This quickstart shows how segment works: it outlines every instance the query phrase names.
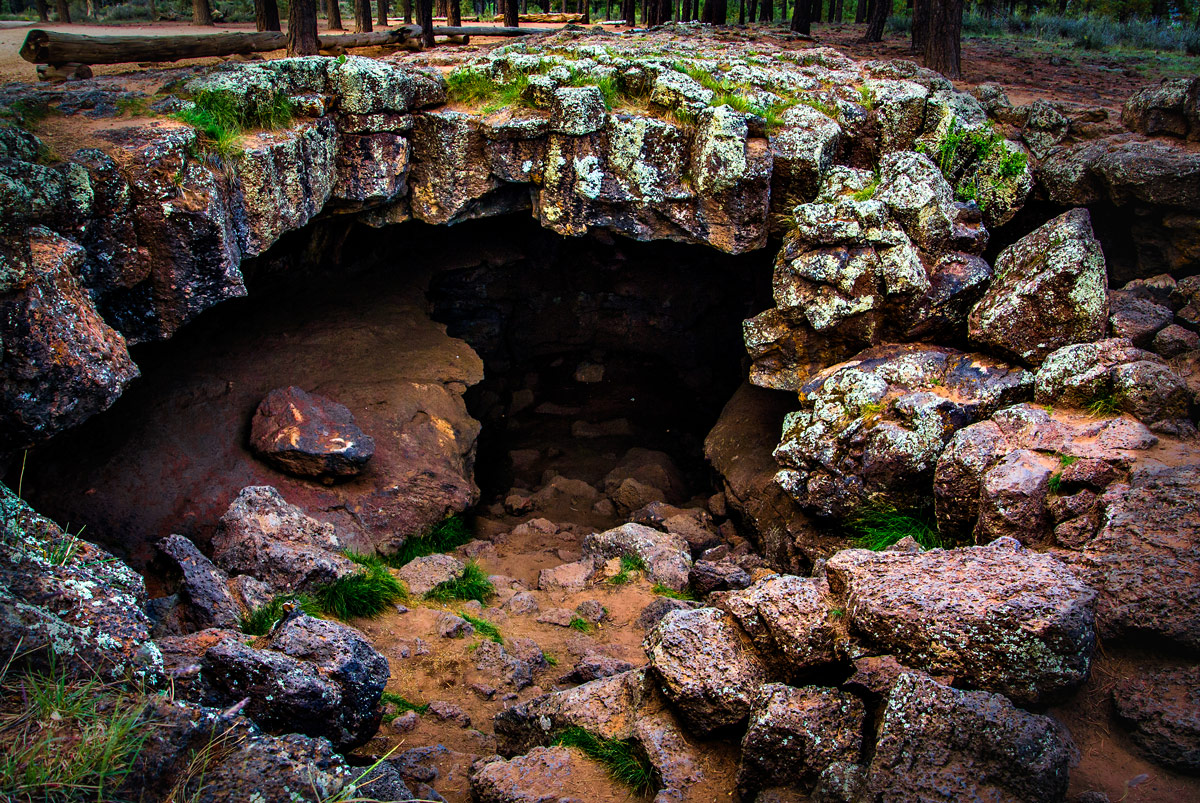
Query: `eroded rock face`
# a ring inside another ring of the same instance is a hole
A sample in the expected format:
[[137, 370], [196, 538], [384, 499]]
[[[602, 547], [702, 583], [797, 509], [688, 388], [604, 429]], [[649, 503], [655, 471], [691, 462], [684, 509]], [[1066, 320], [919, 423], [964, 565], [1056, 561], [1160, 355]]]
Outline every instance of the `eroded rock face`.
[[886, 505], [901, 509], [915, 508], [926, 498], [938, 457], [956, 430], [984, 417], [1000, 407], [1027, 398], [1033, 376], [985, 357], [932, 346], [895, 344], [869, 349], [850, 361], [822, 370], [805, 385], [801, 395], [802, 408], [785, 418], [783, 437], [774, 454], [781, 467], [776, 482], [803, 507], [824, 516], [848, 516], [873, 506]]
[[1126, 127], [1146, 135], [1168, 135], [1191, 140], [1200, 139], [1200, 81], [1195, 78], [1179, 78], [1175, 79], [1164, 79], [1156, 85], [1147, 86], [1132, 94], [1122, 107], [1121, 120]]
[[647, 637], [644, 645], [652, 668], [662, 685], [663, 691], [691, 727], [703, 734], [724, 726], [734, 725], [746, 718], [759, 686], [767, 679], [765, 667], [754, 649], [728, 614], [713, 608], [702, 608], [697, 610], [673, 611], [667, 614]]
[[240, 493], [222, 518], [213, 539], [212, 547], [215, 563], [231, 574], [246, 574], [266, 583], [277, 591], [298, 591], [332, 581], [357, 571], [357, 565], [340, 554], [341, 546], [333, 525], [316, 521], [285, 501], [274, 488], [267, 486], [251, 486]]
[[251, 422], [250, 447], [264, 460], [284, 472], [297, 476], [331, 480], [358, 475], [374, 454], [374, 441], [357, 426], [349, 409], [343, 405], [321, 396], [307, 393], [301, 388], [291, 386], [271, 391], [259, 405]]
[[996, 262], [996, 277], [984, 297], [969, 315], [970, 340], [1004, 357], [1039, 366], [1051, 352], [1065, 345], [1095, 341], [1105, 336], [1108, 320], [1107, 277], [1104, 256], [1092, 232], [1089, 213], [1083, 209], [1075, 209], [1056, 218], [1001, 252]]
[[188, 540], [178, 535], [172, 535], [158, 543], [157, 548], [175, 564], [182, 576], [181, 589], [184, 596], [182, 602], [189, 630], [202, 630], [208, 628], [238, 629], [241, 612], [230, 590], [228, 576], [219, 569]]
[[1073, 749], [1069, 736], [1053, 719], [1021, 711], [1001, 695], [977, 691], [958, 691], [918, 673], [905, 672], [898, 678], [887, 700], [875, 755], [869, 767], [869, 793], [874, 801], [942, 800], [979, 798], [1037, 803], [1050, 803], [1064, 799]]
[[851, 631], [875, 646], [931, 673], [952, 675], [959, 683], [1005, 694], [1017, 701], [1031, 703], [1063, 696], [1087, 679], [1095, 637], [1095, 592], [1077, 579], [1065, 565], [1053, 557], [1025, 550], [1014, 539], [1004, 538], [984, 547], [920, 553], [842, 551], [829, 560], [826, 569], [832, 591], [848, 603], [845, 616]]

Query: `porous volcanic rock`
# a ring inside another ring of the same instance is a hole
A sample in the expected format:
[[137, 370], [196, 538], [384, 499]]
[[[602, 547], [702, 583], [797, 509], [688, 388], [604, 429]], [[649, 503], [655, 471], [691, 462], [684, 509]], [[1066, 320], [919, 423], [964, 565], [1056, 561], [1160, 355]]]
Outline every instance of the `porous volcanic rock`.
[[874, 756], [869, 767], [869, 799], [889, 803], [917, 800], [993, 799], [1026, 803], [1055, 803], [1065, 798], [1073, 749], [1069, 735], [1052, 719], [1022, 711], [1001, 695], [978, 691], [961, 691], [945, 686], [920, 673], [905, 672], [898, 678], [887, 700]]
[[767, 678], [765, 665], [731, 616], [712, 607], [695, 610], [673, 611], [667, 614], [647, 637], [644, 644], [653, 671], [661, 682], [663, 691], [690, 726], [703, 735], [723, 726], [735, 725], [746, 718], [759, 687]]
[[1128, 728], [1132, 739], [1149, 759], [1160, 765], [1190, 773], [1200, 772], [1200, 668], [1193, 667], [1189, 669], [1161, 670], [1140, 674], [1121, 680], [1113, 690], [1113, 701], [1118, 719]]
[[374, 441], [357, 426], [349, 409], [341, 404], [294, 386], [272, 390], [260, 403], [251, 422], [251, 448], [264, 460], [284, 472], [297, 476], [332, 480], [358, 475], [374, 454]]
[[452, 581], [462, 576], [466, 568], [464, 563], [451, 555], [439, 554], [417, 557], [398, 570], [397, 576], [407, 587], [410, 592], [417, 595], [422, 595], [432, 590], [442, 583]]
[[1054, 219], [1002, 251], [995, 263], [996, 276], [983, 298], [969, 316], [969, 333], [972, 341], [1008, 359], [1018, 360], [1033, 366], [1039, 365], [1054, 350], [1069, 344], [1095, 341], [1105, 336], [1108, 322], [1107, 277], [1104, 255], [1092, 232], [1090, 216], [1086, 209], [1074, 209]]
[[650, 580], [677, 590], [686, 589], [692, 562], [690, 550], [687, 543], [682, 537], [633, 523], [628, 523], [616, 528], [587, 536], [583, 545], [585, 555], [603, 558], [619, 558], [626, 555], [637, 555], [645, 562]]
[[581, 751], [560, 747], [535, 747], [525, 755], [506, 760], [498, 760], [479, 764], [471, 771], [470, 780], [473, 799], [481, 803], [542, 803], [546, 801], [583, 800], [589, 795], [602, 794], [602, 790], [611, 783], [596, 764]]
[[763, 686], [751, 712], [749, 725], [741, 745], [742, 754], [737, 777], [738, 787], [743, 797], [768, 786], [788, 786], [810, 788], [825, 769], [836, 762], [858, 763], [862, 747], [865, 707], [856, 696], [836, 689], [814, 686], [798, 688], [772, 683]]
[[182, 575], [181, 590], [185, 598], [182, 602], [186, 607], [186, 617], [192, 630], [215, 628], [238, 629], [241, 612], [230, 591], [228, 576], [199, 551], [192, 542], [180, 535], [171, 535], [157, 544], [159, 551], [173, 561]]
[[1122, 107], [1121, 122], [1130, 129], [1146, 135], [1166, 135], [1193, 140], [1200, 139], [1200, 78], [1169, 78], [1145, 87], [1131, 94]]
[[304, 590], [357, 572], [357, 565], [340, 554], [341, 545], [333, 526], [313, 519], [287, 501], [271, 486], [252, 486], [242, 490], [221, 519], [212, 541], [213, 556], [216, 564], [231, 574], [248, 574], [280, 591]]
[[846, 602], [845, 617], [852, 633], [908, 664], [932, 673], [952, 675], [959, 684], [1004, 693], [1018, 702], [1034, 703], [1062, 696], [1087, 680], [1095, 638], [1095, 591], [1079, 581], [1063, 563], [1051, 556], [1026, 550], [1013, 538], [1001, 538], [987, 546], [913, 553], [846, 550], [832, 557], [825, 567], [832, 592]]
[[712, 603], [731, 614], [745, 632], [749, 634], [762, 655], [775, 658], [792, 671], [810, 670], [836, 661], [834, 648], [837, 632], [833, 622], [834, 601], [830, 599], [829, 588], [824, 579], [772, 574], [746, 589], [713, 596]]
[[824, 516], [849, 516], [871, 507], [917, 508], [927, 496], [938, 457], [956, 430], [990, 415], [997, 408], [1029, 397], [1033, 376], [986, 357], [945, 348], [915, 344], [890, 344], [866, 350], [850, 361], [829, 367], [814, 376], [801, 391], [801, 409], [786, 416], [782, 440], [773, 454], [782, 467], [776, 481], [804, 508]]

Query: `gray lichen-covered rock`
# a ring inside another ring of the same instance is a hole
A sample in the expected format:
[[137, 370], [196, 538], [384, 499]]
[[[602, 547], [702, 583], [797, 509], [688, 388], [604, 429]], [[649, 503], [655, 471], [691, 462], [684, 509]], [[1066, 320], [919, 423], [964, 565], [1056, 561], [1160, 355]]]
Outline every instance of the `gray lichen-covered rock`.
[[357, 565], [340, 554], [341, 546], [333, 526], [313, 519], [285, 501], [275, 488], [268, 486], [252, 486], [243, 489], [220, 520], [212, 541], [213, 558], [217, 565], [231, 574], [247, 574], [266, 583], [277, 591], [304, 590], [357, 572]]
[[880, 504], [902, 509], [916, 508], [928, 494], [938, 456], [956, 430], [985, 417], [998, 408], [1028, 397], [1033, 376], [980, 355], [966, 354], [950, 349], [912, 344], [880, 346], [863, 352], [854, 359], [819, 372], [802, 388], [800, 410], [786, 416], [782, 439], [774, 454], [781, 467], [776, 480], [801, 506], [825, 516], [846, 516]]
[[1160, 765], [1191, 773], [1200, 772], [1200, 668], [1193, 667], [1189, 669], [1162, 670], [1145, 673], [1124, 679], [1113, 690], [1113, 701], [1118, 719], [1129, 729], [1130, 737], [1149, 759]]
[[834, 647], [837, 634], [833, 620], [834, 603], [829, 597], [829, 588], [823, 579], [771, 574], [748, 588], [715, 596], [711, 602], [732, 615], [744, 631], [749, 634], [762, 655], [769, 656], [792, 672], [815, 669], [837, 661]]
[[941, 684], [922, 674], [907, 672], [900, 676], [887, 699], [875, 752], [868, 770], [869, 780], [868, 799], [885, 803], [899, 803], [916, 800], [1002, 800], [1017, 803], [1057, 803], [1065, 798], [1073, 749], [1068, 733], [1051, 718], [1024, 712], [1000, 695], [977, 691], [960, 691]]
[[963, 685], [1004, 693], [1016, 701], [1031, 703], [1058, 698], [1086, 681], [1095, 644], [1095, 592], [1078, 580], [1064, 564], [1050, 556], [1025, 550], [1014, 539], [1004, 538], [982, 547], [912, 553], [847, 550], [832, 557], [825, 567], [832, 592], [846, 602], [846, 619], [851, 632], [908, 664], [936, 674], [951, 674]]
[[1001, 252], [996, 262], [996, 277], [984, 297], [969, 315], [969, 333], [972, 341], [1005, 357], [1037, 366], [1054, 350], [1066, 345], [1095, 341], [1105, 336], [1108, 321], [1107, 278], [1104, 256], [1092, 232], [1089, 213], [1083, 209], [1075, 209], [1056, 218]]
[[701, 733], [736, 724], [746, 718], [758, 688], [767, 678], [765, 668], [755, 649], [728, 614], [713, 608], [703, 608], [695, 610], [669, 612], [647, 637], [644, 645], [652, 668], [665, 694], [691, 727]]
[[338, 748], [347, 749], [360, 745], [373, 735], [383, 715], [378, 703], [389, 675], [387, 658], [376, 652], [361, 633], [345, 625], [292, 613], [256, 646], [248, 646], [235, 639], [226, 639], [208, 649], [201, 660], [206, 681], [226, 705], [249, 697], [245, 712], [266, 729], [326, 737]]
[[1200, 79], [1194, 78], [1163, 79], [1157, 84], [1144, 87], [1130, 95], [1122, 108], [1121, 120], [1124, 125], [1134, 131], [1151, 136], [1164, 134], [1191, 140], [1200, 139]]
[[839, 762], [858, 763], [862, 749], [865, 709], [863, 703], [853, 695], [836, 689], [814, 686], [798, 688], [773, 683], [762, 686], [751, 713], [749, 725], [741, 745], [741, 761], [738, 769], [737, 784], [742, 796], [749, 796], [763, 787], [784, 786], [809, 789], [830, 765]]
[[1192, 394], [1184, 381], [1158, 355], [1137, 348], [1126, 338], [1113, 338], [1093, 343], [1086, 343], [1063, 347], [1048, 355], [1036, 374], [1034, 400], [1041, 404], [1070, 407], [1111, 415], [1117, 412], [1127, 412], [1157, 431], [1182, 436], [1195, 434], [1195, 426], [1189, 418]]
[[5, 486], [0, 485], [0, 642], [0, 647], [16, 666], [27, 664], [44, 668], [51, 659], [66, 672], [86, 678], [123, 679], [131, 676], [153, 684], [162, 678], [163, 657], [150, 638], [151, 623], [144, 610], [146, 594], [143, 578], [103, 549], [63, 532], [57, 525], [36, 513]]
[[651, 580], [677, 590], [682, 590], [687, 587], [692, 561], [687, 541], [677, 535], [662, 532], [640, 524], [630, 523], [607, 531], [586, 536], [583, 547], [585, 555], [597, 556], [603, 558], [619, 558], [626, 555], [637, 555], [645, 562]]

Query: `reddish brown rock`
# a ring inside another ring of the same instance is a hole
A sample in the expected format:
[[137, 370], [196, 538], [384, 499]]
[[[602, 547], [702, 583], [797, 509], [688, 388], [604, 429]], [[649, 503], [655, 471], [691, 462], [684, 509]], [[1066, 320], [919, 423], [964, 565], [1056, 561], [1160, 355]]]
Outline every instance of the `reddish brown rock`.
[[1160, 765], [1190, 773], [1200, 772], [1200, 667], [1141, 673], [1123, 680], [1113, 689], [1113, 700], [1118, 718], [1130, 731], [1130, 737], [1149, 759]]
[[291, 386], [271, 391], [258, 406], [251, 424], [251, 447], [258, 456], [283, 472], [297, 476], [331, 480], [353, 476], [361, 472], [374, 453], [374, 441], [357, 426], [348, 408], [327, 398]]

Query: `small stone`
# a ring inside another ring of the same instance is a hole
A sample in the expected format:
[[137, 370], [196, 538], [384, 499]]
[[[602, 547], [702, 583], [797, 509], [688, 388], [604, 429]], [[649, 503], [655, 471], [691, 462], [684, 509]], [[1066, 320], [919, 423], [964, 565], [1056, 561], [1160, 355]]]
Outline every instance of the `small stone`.
[[531, 592], [522, 591], [515, 594], [506, 601], [503, 605], [503, 609], [512, 614], [519, 615], [525, 615], [538, 612], [540, 606], [535, 596]]
[[598, 623], [604, 619], [607, 615], [607, 611], [603, 604], [596, 600], [585, 600], [576, 607], [576, 612], [579, 617], [590, 623]]
[[455, 704], [443, 701], [434, 701], [429, 704], [428, 713], [440, 721], [456, 723], [462, 727], [469, 727], [471, 723], [470, 717], [465, 713], [461, 707]]
[[471, 624], [461, 617], [447, 613], [442, 613], [437, 620], [437, 629], [439, 634], [444, 638], [460, 638], [473, 635], [476, 629]]
[[568, 627], [575, 618], [574, 612], [568, 609], [558, 608], [552, 608], [543, 612], [537, 617], [536, 621], [543, 624], [550, 624], [564, 627]]
[[415, 729], [419, 723], [420, 717], [416, 711], [410, 710], [400, 714], [392, 720], [392, 728], [395, 733], [408, 733]]

